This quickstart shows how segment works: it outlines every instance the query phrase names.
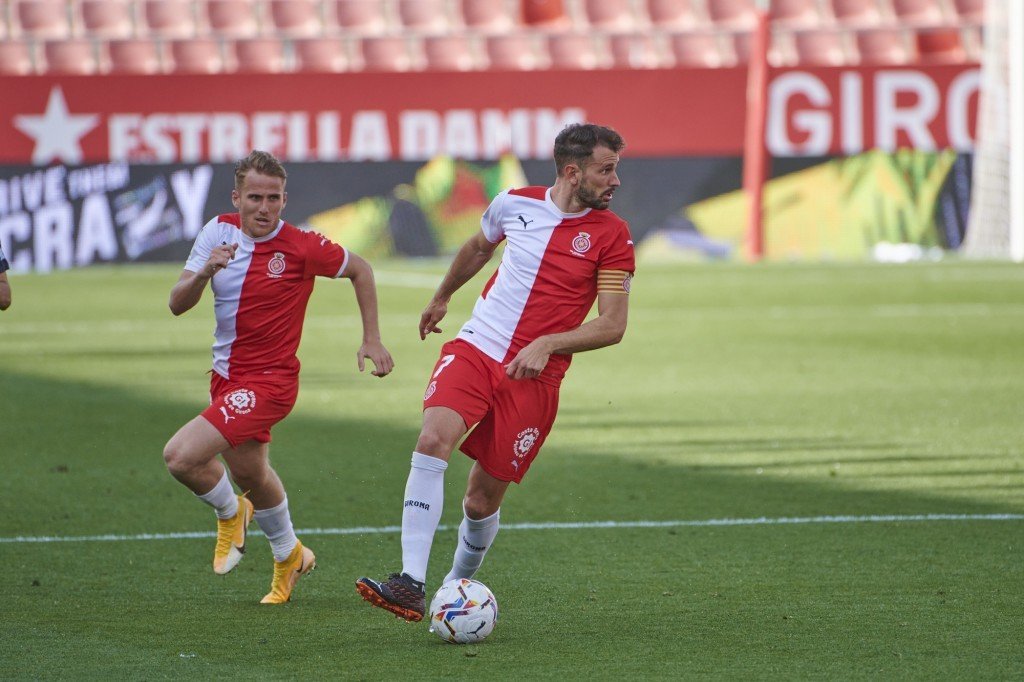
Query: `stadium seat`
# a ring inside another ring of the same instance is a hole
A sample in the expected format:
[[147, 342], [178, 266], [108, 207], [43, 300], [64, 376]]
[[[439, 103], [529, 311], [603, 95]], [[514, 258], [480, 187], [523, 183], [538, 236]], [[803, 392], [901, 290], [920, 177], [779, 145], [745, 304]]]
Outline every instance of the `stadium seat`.
[[402, 72], [411, 70], [415, 67], [408, 43], [404, 37], [394, 36], [372, 36], [361, 39], [360, 44], [364, 70], [371, 71]]
[[35, 73], [32, 45], [29, 41], [5, 39], [0, 42], [0, 75], [30, 75]]
[[672, 34], [669, 40], [677, 67], [716, 68], [731, 65], [734, 61], [731, 50], [724, 49], [719, 42], [717, 34], [709, 32], [686, 32]]
[[331, 37], [315, 37], [295, 40], [293, 44], [295, 63], [295, 70], [306, 72], [326, 72], [335, 73], [347, 71], [351, 67], [345, 44], [342, 39]]
[[168, 38], [185, 38], [197, 35], [197, 26], [192, 3], [187, 0], [146, 0], [143, 9], [143, 18], [145, 26], [147, 32], [153, 35]]
[[351, 33], [361, 35], [377, 35], [383, 33], [387, 27], [387, 22], [383, 4], [380, 0], [335, 0], [334, 5], [333, 20], [338, 29], [345, 33]]
[[777, 25], [796, 27], [820, 27], [826, 24], [826, 18], [819, 7], [817, 0], [774, 0], [770, 3], [769, 18]]
[[323, 35], [322, 6], [318, 0], [270, 0], [268, 11], [269, 29], [280, 36], [291, 37], [311, 37]]
[[944, 13], [937, 0], [892, 0], [894, 13], [899, 22], [905, 24], [932, 26], [940, 25], [945, 23]]
[[794, 34], [794, 49], [797, 63], [802, 66], [842, 66], [850, 64], [853, 60], [850, 59], [846, 45], [846, 36], [843, 32], [824, 29], [799, 31]]
[[717, 27], [735, 30], [740, 30], [752, 27], [756, 21], [756, 9], [753, 0], [707, 0], [707, 9], [710, 18]]
[[202, 4], [202, 9], [205, 15], [205, 19], [212, 33], [225, 38], [245, 38], [257, 36], [260, 32], [259, 13], [259, 5], [253, 0], [205, 0]]
[[550, 68], [556, 69], [579, 70], [590, 70], [605, 67], [607, 50], [596, 47], [594, 42], [599, 38], [590, 32], [584, 33], [571, 33], [557, 33], [547, 36], [547, 47], [550, 59]]
[[876, 26], [882, 24], [885, 18], [882, 13], [876, 0], [831, 0], [833, 15], [839, 23], [851, 26]]
[[403, 28], [425, 33], [439, 33], [444, 32], [449, 28], [451, 23], [446, 12], [446, 4], [444, 0], [397, 0], [398, 16]]
[[613, 67], [621, 69], [647, 69], [663, 67], [672, 65], [662, 55], [657, 43], [651, 35], [644, 33], [625, 33], [610, 36], [609, 43]]
[[908, 64], [916, 59], [916, 50], [910, 46], [906, 32], [898, 28], [878, 28], [858, 31], [856, 35], [857, 48], [860, 54], [862, 63], [869, 64], [901, 65]]
[[461, 0], [461, 16], [464, 24], [469, 29], [488, 33], [510, 31], [518, 25], [518, 13], [511, 12], [508, 2], [504, 0]]
[[954, 7], [961, 21], [980, 24], [984, 22], [984, 9], [986, 0], [954, 0]]
[[434, 71], [468, 71], [480, 69], [482, 65], [466, 35], [458, 32], [446, 35], [438, 36], [429, 36], [424, 39], [424, 49], [426, 60], [426, 69]]
[[288, 70], [284, 44], [281, 39], [267, 36], [237, 40], [233, 43], [236, 68], [237, 72], [252, 73], [281, 73]]
[[572, 27], [572, 22], [566, 10], [563, 0], [521, 0], [521, 10], [523, 22], [528, 26], [548, 30], [566, 30]]
[[97, 49], [92, 39], [79, 38], [47, 41], [43, 49], [45, 68], [45, 73], [50, 74], [77, 75], [92, 75], [100, 72], [100, 61], [97, 55]]
[[72, 33], [69, 13], [69, 4], [64, 0], [18, 0], [12, 9], [11, 28], [10, 34], [15, 37], [20, 36], [41, 40], [55, 40], [69, 37]]
[[968, 58], [964, 43], [959, 28], [941, 28], [937, 29], [921, 29], [916, 34], [916, 46], [919, 57], [923, 62], [938, 63], [961, 63], [966, 62]]
[[[791, 33], [773, 32], [770, 36], [767, 57], [768, 63], [773, 66], [780, 66], [796, 62], [796, 56]], [[733, 33], [726, 37], [731, 39], [732, 46], [735, 57], [735, 63], [744, 64], [749, 63], [752, 46], [752, 39], [753, 33], [748, 31], [742, 31]]]
[[134, 39], [119, 39], [109, 41], [107, 48], [109, 59], [110, 72], [120, 74], [157, 74], [162, 72], [163, 64], [161, 44], [154, 40], [143, 38]]
[[219, 40], [212, 38], [174, 39], [170, 44], [171, 72], [175, 73], [196, 74], [208, 74], [219, 73], [229, 70]]
[[78, 7], [80, 12], [83, 31], [86, 36], [108, 39], [121, 38], [129, 38], [135, 33], [133, 4], [128, 0], [80, 0]]
[[546, 68], [547, 62], [542, 57], [530, 33], [511, 33], [503, 35], [491, 35], [486, 38], [486, 49], [491, 69], [498, 70], [529, 71]]
[[634, 13], [630, 0], [584, 0], [585, 15], [590, 26], [599, 29], [613, 31], [632, 31], [640, 27], [642, 23]]
[[695, 0], [646, 0], [647, 13], [650, 21], [655, 27], [663, 29], [692, 29], [706, 25], [706, 20], [697, 10], [694, 4]]

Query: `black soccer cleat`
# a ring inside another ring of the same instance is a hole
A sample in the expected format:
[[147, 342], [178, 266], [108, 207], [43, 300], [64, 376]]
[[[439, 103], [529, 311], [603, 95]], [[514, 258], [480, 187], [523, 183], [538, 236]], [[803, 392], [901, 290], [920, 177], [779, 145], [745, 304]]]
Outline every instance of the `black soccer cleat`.
[[414, 622], [422, 620], [425, 612], [425, 588], [424, 583], [416, 581], [404, 573], [391, 573], [386, 582], [379, 582], [366, 577], [360, 578], [356, 583], [356, 589], [362, 598], [373, 605], [386, 610], [407, 621]]

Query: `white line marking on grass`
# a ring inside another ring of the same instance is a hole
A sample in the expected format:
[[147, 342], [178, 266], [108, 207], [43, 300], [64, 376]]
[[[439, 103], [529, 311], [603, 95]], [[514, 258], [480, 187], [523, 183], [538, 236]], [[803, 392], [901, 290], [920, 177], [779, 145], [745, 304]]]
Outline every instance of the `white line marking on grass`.
[[[765, 517], [728, 519], [647, 521], [538, 522], [513, 523], [501, 526], [505, 530], [535, 530], [661, 528], [818, 524], [831, 523], [842, 524], [865, 523], [965, 521], [1024, 521], [1024, 514], [1007, 514], [941, 514], [788, 517], [769, 518]], [[85, 536], [30, 536], [0, 537], [0, 543], [106, 542], [214, 538], [215, 532], [179, 532], [175, 533], [148, 533], [132, 535], [121, 535], [109, 534]], [[377, 527], [324, 528], [297, 529], [296, 534], [305, 536], [342, 535], [367, 535], [400, 533], [401, 526], [383, 526]], [[438, 531], [456, 530], [456, 526], [440, 525]], [[253, 530], [250, 534], [259, 535], [259, 531]]]

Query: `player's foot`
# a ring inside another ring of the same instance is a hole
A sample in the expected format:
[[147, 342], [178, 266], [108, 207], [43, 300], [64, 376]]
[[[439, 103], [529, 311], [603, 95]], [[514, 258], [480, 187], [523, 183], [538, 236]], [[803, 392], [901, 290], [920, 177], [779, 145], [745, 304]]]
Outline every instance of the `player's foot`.
[[270, 592], [260, 601], [264, 604], [279, 604], [288, 602], [294, 587], [299, 578], [313, 570], [316, 565], [314, 553], [298, 541], [295, 547], [287, 559], [281, 562], [275, 561], [274, 573]]
[[425, 612], [425, 584], [415, 580], [405, 573], [391, 573], [386, 581], [380, 582], [364, 577], [359, 579], [356, 583], [356, 589], [363, 599], [375, 606], [386, 610], [408, 621], [414, 622], [422, 619]]
[[243, 495], [238, 495], [238, 509], [236, 515], [229, 519], [218, 519], [217, 538], [213, 563], [214, 572], [221, 575], [226, 574], [232, 570], [240, 561], [245, 552], [247, 528], [253, 517], [254, 510], [253, 503]]

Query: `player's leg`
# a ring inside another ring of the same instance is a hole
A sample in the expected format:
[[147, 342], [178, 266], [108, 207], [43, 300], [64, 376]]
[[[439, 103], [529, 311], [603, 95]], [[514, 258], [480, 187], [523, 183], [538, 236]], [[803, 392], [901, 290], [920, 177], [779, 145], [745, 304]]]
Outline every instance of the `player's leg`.
[[225, 451], [223, 456], [235, 481], [247, 494], [255, 507], [254, 518], [271, 545], [275, 563], [271, 589], [261, 602], [274, 604], [287, 602], [298, 579], [315, 568], [315, 554], [298, 540], [291, 520], [286, 492], [280, 478], [269, 462], [269, 443], [249, 440], [236, 447]]
[[473, 466], [469, 475], [466, 493], [463, 501], [464, 517], [459, 527], [458, 542], [454, 557], [452, 568], [442, 582], [446, 582], [458, 578], [472, 578], [479, 569], [488, 550], [496, 537], [499, 528], [500, 506], [510, 482], [497, 479], [486, 472], [477, 461]]

